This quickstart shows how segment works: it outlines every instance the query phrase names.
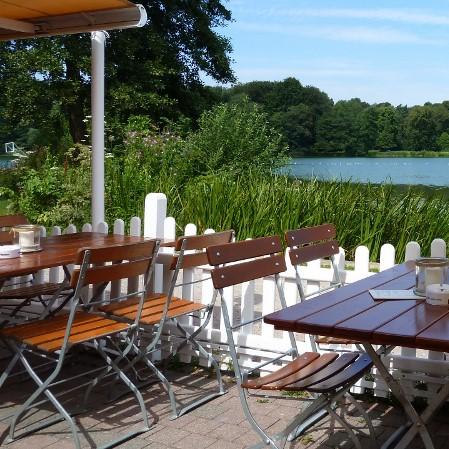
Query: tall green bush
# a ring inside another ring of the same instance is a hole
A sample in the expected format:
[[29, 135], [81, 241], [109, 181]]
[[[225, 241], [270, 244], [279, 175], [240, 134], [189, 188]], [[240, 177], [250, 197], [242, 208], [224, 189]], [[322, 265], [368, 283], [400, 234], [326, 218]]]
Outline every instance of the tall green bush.
[[60, 165], [54, 156], [47, 154], [39, 168], [32, 168], [25, 164], [17, 170], [18, 182], [18, 191], [13, 200], [13, 207], [27, 216], [30, 221], [45, 226], [59, 225], [65, 226], [70, 223], [81, 224], [89, 221], [91, 189], [90, 184], [90, 149], [85, 146], [77, 145], [66, 152], [64, 165]]
[[221, 171], [236, 173], [242, 173], [252, 168], [256, 168], [260, 171], [269, 172], [286, 165], [287, 146], [283, 142], [283, 138], [268, 122], [267, 115], [255, 104], [250, 102], [246, 97], [238, 102], [218, 105], [211, 110], [203, 113], [199, 121], [199, 130], [189, 135], [183, 145], [183, 149], [178, 155], [183, 159], [178, 161], [177, 166], [184, 169], [186, 178], [196, 177], [207, 173]]

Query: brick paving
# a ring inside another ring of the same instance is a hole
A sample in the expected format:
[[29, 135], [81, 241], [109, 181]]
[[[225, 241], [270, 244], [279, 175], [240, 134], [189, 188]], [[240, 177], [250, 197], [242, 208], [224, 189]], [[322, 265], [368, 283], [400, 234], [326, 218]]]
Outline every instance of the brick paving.
[[[170, 410], [168, 397], [159, 383], [142, 389], [147, 409], [153, 424], [150, 430], [117, 447], [131, 449], [242, 449], [260, 441], [244, 418], [240, 405], [237, 388], [229, 378], [227, 393], [175, 420], [169, 420]], [[126, 395], [112, 403], [107, 403], [106, 399], [111, 389], [110, 385], [97, 388], [92, 395], [90, 403], [91, 407], [86, 413], [77, 416], [76, 420], [83, 447], [98, 447], [141, 426], [140, 411], [133, 396]], [[62, 449], [74, 447], [66, 424], [61, 422], [22, 439], [6, 444], [7, 417], [17, 405], [33, 391], [35, 385], [26, 377], [8, 382], [0, 391], [0, 445], [12, 449]], [[273, 432], [279, 431], [292, 418], [303, 403], [294, 398], [274, 399], [252, 397], [250, 401], [251, 407], [260, 424]], [[344, 431], [339, 425], [334, 425], [327, 417], [293, 443], [287, 443], [285, 447], [295, 449], [339, 448], [350, 449], [354, 447]], [[401, 410], [383, 402], [364, 400], [362, 404], [371, 416], [379, 442], [383, 442], [403, 422], [404, 416]], [[185, 403], [199, 389], [205, 392], [214, 388], [214, 380], [207, 371], [198, 370], [194, 373], [186, 373], [185, 369], [167, 372], [175, 386], [178, 397]], [[430, 428], [436, 449], [448, 449], [449, 417], [446, 409], [438, 414]], [[350, 409], [348, 421], [359, 430], [363, 448], [370, 448], [367, 430], [357, 413]], [[35, 410], [30, 418], [34, 422], [50, 415], [52, 410], [48, 403]], [[83, 390], [67, 395], [67, 409], [74, 410], [82, 395]], [[78, 363], [66, 367], [66, 374], [79, 372], [82, 366]], [[420, 449], [424, 446], [415, 438], [409, 449]], [[1, 361], [0, 372], [6, 362]]]

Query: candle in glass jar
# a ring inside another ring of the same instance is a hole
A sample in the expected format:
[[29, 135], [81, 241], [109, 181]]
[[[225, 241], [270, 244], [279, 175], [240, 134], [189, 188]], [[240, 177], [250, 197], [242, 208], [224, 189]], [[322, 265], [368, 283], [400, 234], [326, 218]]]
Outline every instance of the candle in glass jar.
[[444, 281], [442, 277], [443, 273], [442, 269], [438, 267], [427, 267], [425, 271], [425, 282], [426, 286], [428, 286], [434, 284], [442, 284]]
[[34, 231], [23, 231], [19, 233], [19, 244], [21, 248], [30, 248], [34, 247]]
[[432, 284], [427, 286], [426, 291], [426, 303], [433, 305], [440, 305], [449, 306], [449, 285], [445, 284]]

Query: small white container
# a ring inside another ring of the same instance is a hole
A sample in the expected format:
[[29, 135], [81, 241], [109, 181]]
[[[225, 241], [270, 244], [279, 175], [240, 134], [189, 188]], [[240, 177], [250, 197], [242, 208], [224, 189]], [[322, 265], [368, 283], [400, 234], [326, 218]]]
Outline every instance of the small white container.
[[19, 245], [21, 253], [26, 253], [38, 251], [41, 251], [42, 249], [40, 245], [41, 229], [39, 226], [33, 225], [18, 225], [11, 228], [11, 232], [13, 237], [13, 243]]
[[10, 259], [20, 257], [20, 246], [18, 245], [0, 245], [0, 259]]
[[426, 302], [431, 305], [445, 306], [448, 307], [449, 305], [449, 284], [431, 284], [426, 287]]
[[416, 277], [415, 294], [425, 297], [426, 295], [426, 286], [433, 284], [440, 284], [445, 283], [449, 284], [449, 259], [440, 257], [425, 257], [416, 259]]

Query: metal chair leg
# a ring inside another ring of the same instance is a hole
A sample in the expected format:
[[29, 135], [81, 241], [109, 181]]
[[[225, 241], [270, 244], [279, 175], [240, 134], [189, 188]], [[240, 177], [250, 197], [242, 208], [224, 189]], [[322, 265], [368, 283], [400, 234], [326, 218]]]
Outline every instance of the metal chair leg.
[[199, 351], [202, 356], [208, 359], [208, 360], [214, 368], [216, 373], [218, 386], [219, 386], [219, 394], [223, 394], [226, 392], [224, 388], [221, 374], [220, 369], [218, 363], [213, 356], [200, 345], [197, 340], [195, 340], [193, 336], [195, 334], [190, 334], [179, 324], [178, 320], [174, 319], [174, 321], [178, 329], [184, 334], [184, 338], [195, 347], [195, 349]]
[[362, 416], [368, 427], [368, 429], [370, 434], [370, 438], [377, 446], [377, 440], [373, 424], [368, 414], [356, 399], [349, 393], [347, 394], [346, 394], [345, 398], [347, 398], [351, 404], [355, 407]]
[[143, 398], [140, 392], [137, 388], [132, 382], [124, 373], [115, 363], [111, 358], [103, 349], [95, 339], [94, 341], [94, 345], [98, 352], [103, 357], [106, 362], [118, 376], [122, 381], [134, 394], [140, 406], [144, 424], [145, 428], [140, 431], [136, 433], [142, 433], [150, 429], [150, 426], [147, 412]]
[[[9, 434], [8, 441], [11, 442], [18, 438], [23, 437], [35, 431], [48, 426], [63, 419], [68, 423], [72, 434], [76, 449], [81, 449], [81, 446], [77, 429], [73, 420], [56, 398], [48, 389], [49, 386], [59, 374], [62, 364], [63, 363], [58, 363], [55, 369], [45, 381], [42, 381], [32, 368], [28, 361], [24, 356], [22, 351], [20, 354], [20, 360], [32, 379], [33, 379], [38, 386], [37, 390], [26, 400], [12, 418], [9, 430]], [[45, 394], [61, 416], [61, 419], [51, 420], [46, 422], [30, 430], [24, 432], [20, 435], [15, 435], [15, 429], [21, 417], [31, 406], [33, 403], [41, 394]]]
[[90, 395], [94, 389], [102, 379], [109, 375], [112, 370], [112, 368], [108, 365], [105, 369], [94, 378], [89, 384], [84, 394], [83, 399], [82, 406], [81, 410], [88, 410], [88, 403]]
[[142, 360], [154, 373], [163, 384], [169, 396], [170, 403], [172, 411], [172, 415], [170, 416], [170, 420], [176, 419], [180, 415], [178, 411], [178, 407], [174, 392], [170, 383], [160, 370], [148, 359], [145, 355]]
[[15, 352], [12, 358], [0, 377], [0, 388], [1, 388], [11, 373], [20, 358], [20, 354], [23, 352], [23, 348], [19, 348], [18, 347], [19, 351]]
[[334, 418], [340, 425], [342, 425], [348, 434], [356, 449], [362, 449], [362, 447], [359, 439], [349, 424], [333, 410], [331, 406], [327, 406], [327, 410], [330, 416]]

